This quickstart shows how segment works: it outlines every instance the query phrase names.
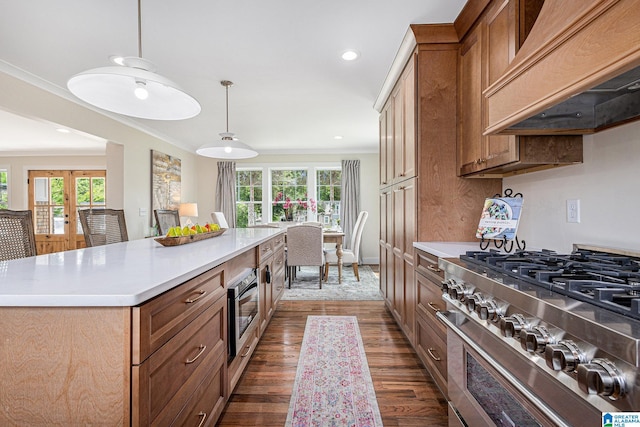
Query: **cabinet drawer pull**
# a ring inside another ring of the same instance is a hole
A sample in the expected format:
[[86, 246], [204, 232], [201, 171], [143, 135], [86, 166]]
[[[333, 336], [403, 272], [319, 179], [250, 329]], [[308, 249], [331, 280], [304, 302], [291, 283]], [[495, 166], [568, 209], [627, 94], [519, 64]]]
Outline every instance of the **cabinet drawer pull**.
[[266, 247], [262, 248], [263, 253], [264, 252], [267, 252], [271, 250], [271, 247]]
[[436, 313], [440, 311], [440, 308], [433, 302], [428, 302], [427, 305]]
[[248, 355], [249, 355], [251, 349], [251, 345], [247, 345], [246, 347], [247, 351], [243, 354], [240, 356], [244, 358], [245, 357]]
[[185, 363], [188, 364], [190, 364], [194, 362], [203, 354], [207, 347], [206, 345], [201, 345], [198, 347], [200, 351], [198, 353], [193, 359], [187, 359]]
[[199, 424], [198, 423], [198, 427], [202, 427], [203, 426], [205, 421], [207, 417], [207, 413], [202, 411], [201, 410], [198, 414], [198, 417], [201, 417], [201, 420]]
[[196, 302], [200, 299], [204, 297], [207, 293], [207, 291], [203, 290], [198, 291], [199, 295], [196, 297], [192, 299], [190, 298], [185, 301], [186, 304], [190, 304]]
[[435, 266], [431, 264], [427, 266], [427, 269], [434, 272], [439, 273], [442, 271], [442, 270]]
[[442, 360], [435, 352], [436, 351], [432, 348], [428, 348], [427, 351], [430, 356], [434, 361], [438, 361], [438, 362]]

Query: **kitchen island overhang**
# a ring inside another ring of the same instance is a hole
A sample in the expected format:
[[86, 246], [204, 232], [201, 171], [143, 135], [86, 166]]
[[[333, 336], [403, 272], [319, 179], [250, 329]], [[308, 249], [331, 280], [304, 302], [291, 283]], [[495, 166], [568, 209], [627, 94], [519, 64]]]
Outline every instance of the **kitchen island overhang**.
[[280, 229], [260, 228], [230, 229], [220, 236], [186, 245], [165, 247], [150, 238], [7, 261], [0, 261], [0, 307], [67, 307], [76, 306], [129, 307], [138, 305], [178, 285], [259, 245], [284, 231]]

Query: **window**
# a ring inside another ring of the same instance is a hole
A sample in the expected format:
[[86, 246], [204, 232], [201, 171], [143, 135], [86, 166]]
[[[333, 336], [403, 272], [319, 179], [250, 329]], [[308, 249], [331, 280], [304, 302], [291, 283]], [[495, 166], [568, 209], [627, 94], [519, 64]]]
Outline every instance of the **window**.
[[320, 220], [325, 223], [336, 221], [340, 218], [341, 183], [341, 169], [316, 169], [316, 176], [317, 213]]
[[306, 209], [308, 197], [308, 182], [307, 184], [308, 174], [306, 169], [289, 169], [285, 170], [271, 170], [271, 193], [273, 201], [272, 216], [272, 221], [278, 221], [283, 220], [292, 221], [297, 220], [296, 216], [306, 215]]
[[319, 165], [305, 165], [264, 167], [253, 165], [236, 169], [236, 227], [245, 227], [258, 223], [316, 220], [323, 221], [329, 222], [339, 218], [340, 207], [341, 170], [339, 164]]
[[262, 175], [262, 170], [236, 170], [236, 227], [242, 228], [262, 221], [262, 204], [263, 200]]
[[8, 209], [8, 171], [5, 169], [0, 169], [0, 209]]

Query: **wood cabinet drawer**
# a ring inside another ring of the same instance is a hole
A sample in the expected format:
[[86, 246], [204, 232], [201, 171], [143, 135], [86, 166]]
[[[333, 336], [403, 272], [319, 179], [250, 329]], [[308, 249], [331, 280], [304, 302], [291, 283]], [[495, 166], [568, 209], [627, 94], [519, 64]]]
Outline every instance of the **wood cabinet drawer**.
[[225, 332], [226, 298], [220, 298], [158, 350], [143, 363], [132, 368], [133, 405], [133, 425], [147, 425], [151, 424], [166, 425], [179, 413], [198, 385], [192, 378], [203, 378], [210, 370], [215, 361], [221, 356], [226, 357]]
[[416, 328], [416, 352], [425, 365], [446, 398], [447, 396], [447, 352], [446, 337], [443, 339], [439, 330], [433, 328], [431, 323], [427, 322], [423, 317], [417, 315]]
[[280, 272], [280, 270], [284, 270], [285, 264], [285, 253], [283, 250], [279, 250], [275, 252], [273, 266], [274, 274], [276, 274]]
[[416, 269], [419, 273], [431, 278], [434, 282], [441, 282], [444, 278], [444, 272], [438, 266], [438, 257], [429, 253], [420, 250], [416, 250], [416, 255], [417, 259], [416, 264]]
[[258, 264], [262, 263], [272, 256], [274, 252], [274, 239], [271, 239], [259, 245], [258, 250]]
[[132, 309], [132, 364], [140, 364], [206, 309], [214, 301], [225, 295], [223, 272], [223, 265], [214, 268], [155, 298], [139, 306]]
[[187, 403], [171, 424], [173, 426], [213, 426], [224, 408], [225, 403], [226, 365], [224, 362], [226, 356], [221, 354], [214, 364], [213, 367], [203, 380], [200, 378], [192, 378], [200, 383]]
[[446, 331], [445, 327], [437, 320], [436, 315], [437, 311], [442, 311], [446, 309], [445, 303], [442, 299], [442, 291], [440, 285], [435, 283], [428, 278], [423, 276], [420, 273], [415, 275], [417, 297], [416, 295], [416, 311], [420, 314], [428, 321], [435, 324], [438, 329], [442, 330], [444, 335]]
[[273, 248], [274, 252], [277, 252], [285, 246], [285, 238], [286, 234], [282, 233], [272, 239], [273, 243]]

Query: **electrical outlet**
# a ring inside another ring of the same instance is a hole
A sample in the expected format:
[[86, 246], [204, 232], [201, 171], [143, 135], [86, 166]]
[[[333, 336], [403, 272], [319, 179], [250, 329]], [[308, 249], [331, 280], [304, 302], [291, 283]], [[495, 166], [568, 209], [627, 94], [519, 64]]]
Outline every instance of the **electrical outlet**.
[[567, 223], [580, 223], [580, 199], [569, 199], [566, 201], [567, 207]]

